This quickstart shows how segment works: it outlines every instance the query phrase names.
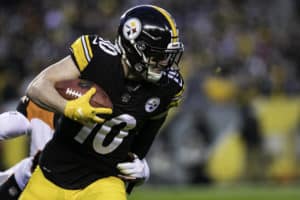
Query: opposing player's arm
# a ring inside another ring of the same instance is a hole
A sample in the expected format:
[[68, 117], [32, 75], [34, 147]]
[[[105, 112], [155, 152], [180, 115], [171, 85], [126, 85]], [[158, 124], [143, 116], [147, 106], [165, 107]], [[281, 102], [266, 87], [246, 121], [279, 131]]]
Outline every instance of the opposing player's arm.
[[21, 135], [30, 133], [31, 129], [31, 127], [30, 123], [27, 118], [20, 113], [16, 111], [10, 111], [8, 112], [7, 112], [0, 114], [0, 140], [3, 140], [12, 138], [17, 137]]

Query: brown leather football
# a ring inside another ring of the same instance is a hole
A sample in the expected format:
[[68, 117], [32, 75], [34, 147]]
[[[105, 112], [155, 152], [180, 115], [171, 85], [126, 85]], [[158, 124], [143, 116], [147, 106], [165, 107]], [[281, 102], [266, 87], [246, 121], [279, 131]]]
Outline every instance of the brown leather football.
[[90, 104], [94, 107], [99, 107], [112, 108], [113, 106], [111, 101], [109, 97], [105, 91], [98, 85], [90, 81], [82, 79], [73, 79], [69, 80], [65, 80], [61, 81], [55, 83], [55, 87], [57, 91], [61, 96], [67, 100], [73, 100], [78, 98], [86, 93], [91, 87], [95, 87], [96, 88], [96, 92], [92, 97], [90, 101]]

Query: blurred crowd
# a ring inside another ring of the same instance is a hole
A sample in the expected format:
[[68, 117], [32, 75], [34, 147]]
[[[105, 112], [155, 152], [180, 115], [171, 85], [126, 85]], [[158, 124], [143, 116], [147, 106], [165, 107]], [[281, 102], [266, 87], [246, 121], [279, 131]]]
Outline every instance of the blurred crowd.
[[[300, 2], [292, 0], [205, 0], [171, 1], [145, 0], [143, 4], [156, 4], [168, 10], [174, 17], [180, 30], [181, 39], [185, 45], [185, 52], [181, 65], [186, 82], [186, 95], [180, 108], [175, 112], [170, 114], [167, 125], [163, 129], [148, 158], [152, 172], [151, 182], [188, 183], [201, 183], [230, 182], [245, 180], [288, 182], [297, 181], [300, 176], [300, 15]], [[4, 111], [14, 109], [18, 100], [23, 94], [30, 80], [45, 67], [63, 57], [69, 53], [69, 46], [79, 35], [96, 33], [111, 41], [115, 40], [120, 14], [127, 9], [142, 2], [134, 0], [89, 0], [85, 1], [73, 0], [49, 0], [45, 1], [31, 0], [2, 0], [0, 6], [0, 111]], [[2, 163], [4, 168], [8, 163]]]

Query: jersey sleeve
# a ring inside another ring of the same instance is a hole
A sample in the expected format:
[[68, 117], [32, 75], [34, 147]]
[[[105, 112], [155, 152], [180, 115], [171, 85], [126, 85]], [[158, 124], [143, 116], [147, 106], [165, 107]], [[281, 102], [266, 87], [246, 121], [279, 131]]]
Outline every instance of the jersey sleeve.
[[[73, 42], [70, 48], [72, 57], [78, 68], [81, 73], [88, 71], [93, 74], [103, 71], [107, 72], [108, 68], [115, 65], [119, 60], [115, 59], [120, 53], [117, 47], [109, 41], [104, 39], [97, 35], [83, 35]], [[100, 65], [102, 69], [95, 70], [95, 68], [99, 68]]]
[[78, 38], [72, 43], [70, 48], [72, 57], [76, 64], [78, 68], [81, 72], [85, 69], [92, 60], [94, 57], [95, 46], [93, 43], [93, 36], [89, 35], [83, 35]]
[[168, 82], [170, 83], [169, 88], [170, 93], [169, 94], [170, 98], [170, 102], [168, 106], [168, 110], [170, 108], [179, 106], [183, 98], [184, 90], [184, 81], [179, 71], [177, 70], [170, 69], [166, 72], [166, 76], [167, 76], [169, 80]]
[[24, 134], [28, 134], [31, 130], [31, 126], [30, 123], [24, 115], [16, 111], [11, 111], [3, 113], [0, 116], [0, 128], [1, 126], [0, 133], [0, 140], [3, 140], [17, 137]]
[[132, 152], [136, 154], [140, 159], [143, 159], [145, 157], [149, 150], [157, 134], [165, 121], [166, 117], [166, 116], [153, 120], [148, 120], [145, 124], [141, 131], [139, 131], [139, 133], [134, 140], [133, 144], [132, 145]]
[[168, 108], [177, 107], [181, 104], [182, 100], [183, 100], [184, 88], [182, 87], [179, 91], [178, 93], [177, 93], [172, 97], [169, 105]]
[[154, 114], [156, 114], [149, 119], [154, 120], [165, 117], [168, 113], [170, 109], [174, 107], [178, 107], [181, 103], [183, 99], [184, 91], [184, 82], [182, 77], [178, 71], [172, 70], [168, 70], [170, 71], [165, 72], [164, 77], [165, 78], [164, 82], [168, 84], [162, 84], [162, 86], [159, 93], [162, 94], [160, 97], [162, 99], [161, 103], [162, 105], [158, 112], [154, 113]]

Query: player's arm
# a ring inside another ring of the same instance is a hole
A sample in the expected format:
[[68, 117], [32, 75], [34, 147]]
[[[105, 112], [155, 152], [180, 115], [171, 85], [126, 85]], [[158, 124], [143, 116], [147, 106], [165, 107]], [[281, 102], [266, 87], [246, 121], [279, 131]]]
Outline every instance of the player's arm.
[[[117, 166], [121, 173], [127, 176], [119, 176], [122, 178], [130, 182], [127, 187], [127, 193], [130, 193], [133, 187], [136, 185], [144, 183], [145, 180], [149, 179], [150, 174], [150, 170], [145, 158], [145, 157], [149, 150], [156, 136], [164, 122], [167, 116], [168, 110], [172, 107], [177, 107], [182, 97], [183, 89], [179, 88], [175, 95], [171, 99], [166, 111], [159, 114], [146, 122], [144, 126], [140, 132], [136, 137], [133, 143], [132, 148], [133, 155], [135, 156], [132, 162], [121, 163], [117, 165]], [[139, 177], [145, 177], [144, 178]]]
[[67, 103], [67, 100], [60, 96], [54, 87], [55, 82], [63, 80], [72, 79], [76, 78], [80, 76], [80, 72], [77, 68], [71, 57], [72, 56], [68, 56], [48, 67], [35, 77], [29, 85], [26, 92], [30, 99], [39, 105], [48, 109], [52, 111], [55, 111], [60, 113], [64, 113], [64, 110]]
[[22, 114], [16, 111], [11, 111], [7, 112], [0, 114], [0, 140], [3, 140], [12, 138], [25, 134], [29, 133], [31, 131], [31, 127], [30, 123], [26, 117]]
[[[87, 60], [85, 53], [90, 51], [84, 51], [84, 49], [89, 42], [88, 38], [83, 36], [82, 36], [73, 43], [71, 47], [72, 51], [72, 55], [66, 57], [54, 64], [48, 67], [44, 70], [32, 81], [27, 89], [27, 94], [33, 101], [39, 105], [52, 111], [62, 113], [66, 116], [76, 121], [85, 122], [91, 121], [99, 123], [103, 122], [103, 119], [97, 116], [97, 114], [111, 114], [112, 110], [105, 108], [95, 108], [90, 105], [89, 102], [90, 99], [96, 91], [96, 89], [92, 88], [84, 95], [77, 99], [68, 101], [61, 97], [54, 87], [55, 83], [59, 81], [78, 78], [83, 70], [87, 67], [91, 59]], [[87, 39], [82, 41], [82, 37]]]
[[[146, 161], [145, 157], [149, 150], [155, 138], [166, 118], [166, 113], [162, 113], [162, 115], [155, 119], [151, 120], [148, 121], [140, 132], [136, 137], [133, 143], [132, 147], [132, 151], [136, 157], [133, 161], [132, 163], [124, 165], [118, 165], [119, 170], [125, 174], [129, 172], [131, 172], [131, 177], [133, 174], [134, 169], [143, 173], [139, 173], [142, 174], [144, 173], [145, 177], [145, 179], [135, 178], [137, 179], [131, 179], [127, 177], [122, 179], [128, 181], [128, 184], [126, 188], [126, 193], [130, 194], [132, 190], [136, 185], [140, 185], [144, 183], [150, 176], [150, 170]], [[142, 169], [144, 170], [137, 170], [138, 168]], [[126, 169], [131, 168], [130, 171]], [[146, 162], [144, 163], [141, 162]]]
[[166, 118], [166, 115], [163, 116], [157, 119], [149, 120], [145, 124], [141, 131], [140, 132], [136, 137], [133, 143], [132, 148], [132, 152], [136, 154], [140, 159], [143, 159], [145, 157], [149, 150], [156, 136], [164, 122]]
[[[136, 154], [140, 159], [144, 158], [148, 152], [156, 136], [166, 119], [169, 111], [171, 108], [179, 106], [180, 103], [183, 97], [183, 93], [184, 91], [183, 86], [183, 82], [180, 78], [180, 75], [178, 74], [177, 78], [182, 81], [175, 81], [172, 87], [174, 89], [170, 95], [169, 93], [168, 102], [168, 106], [164, 109], [158, 114], [147, 121], [144, 125], [142, 129], [137, 135], [133, 143], [132, 148], [132, 152]], [[178, 82], [182, 83], [178, 85]]]
[[131, 157], [129, 162], [119, 163], [117, 166], [121, 173], [121, 177], [126, 180], [132, 180], [139, 179], [146, 180], [150, 177], [150, 172], [149, 167], [145, 158], [145, 156], [149, 150], [150, 146], [151, 146], [154, 139], [165, 119], [165, 117], [162, 117], [162, 118], [154, 120], [150, 120], [136, 137], [133, 143], [132, 148], [132, 153], [128, 156]]

